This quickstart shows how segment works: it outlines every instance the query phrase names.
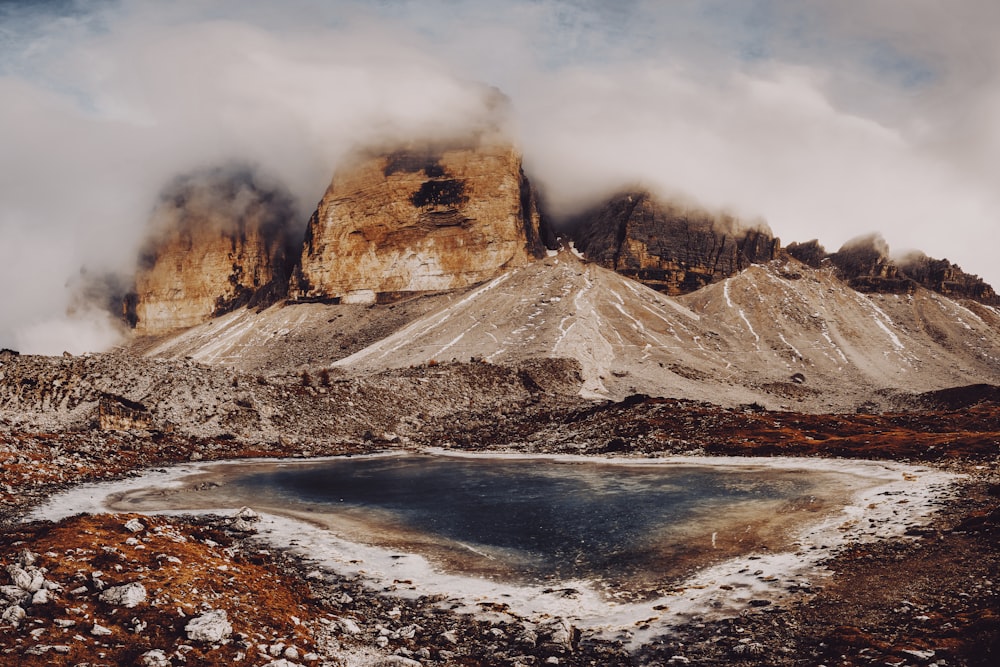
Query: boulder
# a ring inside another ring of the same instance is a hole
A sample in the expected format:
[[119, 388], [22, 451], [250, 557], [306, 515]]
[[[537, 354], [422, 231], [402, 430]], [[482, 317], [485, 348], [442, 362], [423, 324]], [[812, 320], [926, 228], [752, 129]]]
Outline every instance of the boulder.
[[141, 664], [145, 667], [171, 667], [171, 661], [162, 650], [155, 649], [146, 652], [141, 655]]
[[110, 587], [101, 592], [99, 599], [104, 602], [116, 606], [122, 606], [127, 608], [131, 608], [135, 607], [146, 600], [147, 596], [147, 592], [144, 586], [140, 583], [136, 582]]
[[185, 627], [185, 632], [189, 640], [204, 643], [217, 643], [228, 637], [232, 632], [232, 627], [228, 620], [226, 610], [211, 610], [192, 619]]

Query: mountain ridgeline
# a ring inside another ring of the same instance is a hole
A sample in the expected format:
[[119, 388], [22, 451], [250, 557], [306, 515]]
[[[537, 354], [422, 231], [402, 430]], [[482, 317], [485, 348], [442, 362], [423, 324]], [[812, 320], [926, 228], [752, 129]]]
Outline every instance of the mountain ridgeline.
[[190, 327], [245, 306], [263, 307], [281, 301], [356, 304], [390, 303], [409, 296], [466, 288], [537, 260], [564, 241], [572, 241], [586, 259], [671, 296], [687, 294], [734, 275], [751, 266], [790, 257], [815, 268], [830, 267], [847, 285], [861, 292], [908, 294], [921, 286], [944, 295], [997, 305], [1000, 299], [988, 284], [947, 261], [916, 253], [895, 261], [878, 235], [853, 241], [831, 254], [816, 241], [794, 243], [784, 249], [763, 220], [750, 222], [666, 200], [642, 189], [624, 192], [554, 228], [540, 210], [538, 195], [523, 171], [520, 153], [507, 141], [483, 138], [462, 142], [413, 144], [357, 153], [338, 170], [303, 232], [288, 193], [247, 168], [205, 170], [177, 179], [164, 193], [152, 217], [148, 239], [138, 263], [134, 290], [122, 301], [123, 318], [142, 335], [158, 335]]

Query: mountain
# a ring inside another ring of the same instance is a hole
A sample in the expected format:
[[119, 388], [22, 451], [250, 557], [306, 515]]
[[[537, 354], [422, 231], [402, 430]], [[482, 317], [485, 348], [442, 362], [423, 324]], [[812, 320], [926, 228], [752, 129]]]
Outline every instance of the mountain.
[[284, 295], [288, 274], [288, 238], [286, 225], [293, 209], [290, 197], [279, 189], [262, 184], [251, 169], [227, 168], [193, 173], [180, 178], [165, 191], [150, 220], [150, 233], [139, 260], [134, 292], [125, 300], [126, 318], [142, 334], [158, 334], [196, 325], [242, 306], [274, 300]]
[[891, 258], [888, 244], [879, 234], [872, 234], [850, 240], [835, 253], [827, 253], [817, 240], [790, 244], [786, 250], [792, 256], [815, 268], [827, 261], [834, 266], [839, 276], [858, 291], [903, 294], [913, 293], [918, 285], [943, 295], [956, 298], [974, 300], [986, 305], [1000, 306], [1000, 298], [990, 285], [977, 276], [967, 273], [947, 260], [933, 259], [921, 252], [911, 252], [896, 260]]
[[1000, 309], [973, 302], [960, 303], [917, 286], [912, 294], [864, 294], [850, 288], [830, 269], [814, 269], [791, 258], [755, 266], [683, 297], [670, 297], [565, 251], [507, 272], [476, 287], [375, 306], [282, 303], [259, 313], [244, 309], [138, 350], [151, 357], [200, 362], [253, 374], [328, 369], [343, 378], [362, 378], [392, 371], [455, 362], [511, 367], [531, 361], [570, 359], [580, 367], [576, 390], [582, 397], [620, 399], [635, 393], [694, 399], [732, 407], [751, 403], [812, 413], [895, 406], [900, 396], [961, 385], [1000, 383]]
[[[208, 386], [223, 387], [228, 378], [242, 390], [223, 394], [262, 408], [249, 422], [266, 433], [269, 419], [287, 429], [289, 407], [256, 385], [248, 398], [245, 376], [258, 378], [260, 387], [279, 386], [349, 387], [351, 411], [389, 430], [402, 428], [385, 410], [383, 391], [419, 406], [420, 384], [399, 381], [399, 372], [432, 381], [437, 373], [485, 378], [499, 372], [513, 396], [526, 363], [549, 380], [523, 380], [530, 393], [617, 400], [636, 394], [692, 399], [729, 407], [752, 405], [817, 413], [906, 406], [908, 397], [965, 385], [1000, 385], [1000, 313], [991, 287], [947, 262], [915, 254], [896, 262], [880, 236], [863, 237], [830, 254], [815, 240], [783, 249], [764, 222], [751, 223], [664, 200], [640, 189], [618, 195], [561, 228], [575, 241], [557, 251], [515, 147], [487, 132], [474, 140], [415, 144], [361, 152], [337, 171], [311, 219], [298, 252], [285, 200], [252, 174], [210, 173], [177, 182], [156, 213], [154, 236], [136, 280], [136, 337], [129, 352], [176, 367], [190, 361], [202, 366]], [[154, 391], [145, 380], [120, 380], [128, 390], [101, 389], [179, 423], [202, 413], [208, 398], [164, 404], [161, 396], [178, 396], [173, 378]], [[31, 412], [31, 395], [7, 402]], [[453, 408], [476, 397], [448, 398]], [[487, 406], [502, 396], [485, 391]]]
[[770, 261], [777, 256], [781, 244], [762, 221], [748, 226], [730, 215], [717, 214], [657, 198], [647, 191], [633, 191], [614, 196], [604, 204], [579, 216], [565, 226], [565, 232], [588, 259], [668, 294], [676, 295], [693, 291], [743, 270], [752, 264]]
[[291, 290], [292, 299], [331, 299], [350, 304], [394, 300], [405, 294], [466, 287], [492, 278], [507, 269], [521, 266], [543, 255], [541, 220], [533, 191], [522, 170], [520, 154], [508, 142], [485, 140], [469, 145], [412, 147], [360, 157], [338, 172], [311, 219]]

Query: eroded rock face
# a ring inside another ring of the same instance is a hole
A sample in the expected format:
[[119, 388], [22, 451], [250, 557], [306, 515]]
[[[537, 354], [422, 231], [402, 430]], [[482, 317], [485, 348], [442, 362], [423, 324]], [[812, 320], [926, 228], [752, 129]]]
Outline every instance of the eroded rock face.
[[588, 259], [668, 294], [684, 294], [734, 274], [753, 264], [773, 260], [781, 245], [764, 223], [748, 228], [731, 216], [715, 216], [705, 212], [661, 201], [646, 191], [617, 195], [601, 208], [586, 214], [572, 224], [570, 231], [578, 247]]
[[911, 253], [899, 260], [900, 269], [908, 276], [925, 287], [946, 296], [972, 299], [988, 305], [1000, 305], [1000, 298], [991, 286], [976, 275], [966, 273], [958, 266], [945, 259], [933, 259], [919, 252]]
[[152, 334], [193, 326], [247, 304], [271, 301], [284, 295], [289, 270], [287, 257], [289, 224], [292, 218], [291, 198], [275, 187], [261, 184], [255, 174], [248, 170], [218, 169], [181, 178], [166, 192], [153, 216], [151, 236], [141, 257], [134, 293], [125, 302], [125, 316], [139, 333]]
[[485, 142], [478, 145], [410, 148], [359, 158], [352, 165], [339, 171], [311, 219], [301, 254], [301, 264], [291, 282], [290, 297], [300, 299], [328, 299], [351, 303], [389, 301], [403, 293], [454, 289], [482, 282], [544, 254], [540, 217], [533, 192], [522, 171], [520, 154], [507, 142]]
[[879, 234], [872, 234], [847, 241], [836, 253], [829, 254], [815, 239], [804, 243], [792, 243], [786, 249], [791, 256], [817, 269], [827, 260], [834, 265], [840, 278], [858, 291], [867, 292], [911, 294], [920, 286], [949, 297], [970, 299], [989, 305], [1000, 305], [1000, 298], [991, 286], [976, 275], [966, 273], [958, 266], [945, 259], [934, 259], [921, 252], [913, 252], [897, 260], [891, 258], [889, 246]]
[[832, 263], [836, 266], [841, 278], [857, 291], [864, 292], [907, 294], [915, 291], [916, 283], [899, 270], [898, 266], [889, 258], [889, 247], [880, 235], [871, 235], [848, 241], [835, 253], [829, 256]]

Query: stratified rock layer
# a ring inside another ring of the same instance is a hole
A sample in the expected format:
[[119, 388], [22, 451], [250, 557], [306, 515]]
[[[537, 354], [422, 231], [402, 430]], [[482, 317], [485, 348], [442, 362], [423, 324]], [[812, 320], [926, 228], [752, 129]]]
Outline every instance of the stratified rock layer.
[[977, 275], [966, 273], [958, 266], [945, 259], [933, 259], [919, 252], [910, 254], [899, 261], [900, 268], [908, 276], [927, 288], [946, 296], [972, 299], [988, 305], [1000, 305], [1000, 298], [991, 286], [984, 281]]
[[856, 290], [870, 293], [913, 294], [918, 285], [948, 297], [970, 299], [991, 306], [1000, 305], [1000, 298], [991, 286], [976, 275], [967, 273], [946, 259], [934, 259], [920, 252], [912, 252], [898, 260], [891, 259], [889, 246], [879, 234], [872, 234], [847, 241], [836, 253], [827, 253], [817, 240], [790, 244], [786, 249], [791, 256], [816, 269], [827, 261], [833, 264], [839, 277]]
[[390, 301], [404, 293], [444, 290], [469, 286], [492, 278], [507, 269], [520, 266], [545, 253], [540, 230], [541, 221], [531, 187], [523, 173], [519, 153], [508, 143], [488, 143], [474, 147], [414, 148], [362, 158], [338, 172], [311, 219], [301, 255], [301, 263], [291, 283], [291, 298], [339, 300], [344, 303]]
[[733, 217], [717, 216], [658, 200], [647, 192], [633, 192], [616, 196], [600, 209], [585, 215], [572, 226], [577, 246], [587, 258], [667, 294], [684, 294], [732, 275], [753, 264], [774, 260], [781, 244], [763, 224], [753, 228], [744, 227]]
[[217, 170], [183, 179], [165, 196], [153, 216], [153, 232], [142, 257], [136, 278], [135, 293], [126, 300], [126, 316], [141, 334], [155, 334], [192, 326], [255, 301], [267, 302], [283, 295], [287, 284], [287, 227], [292, 209], [289, 197], [257, 185], [251, 173]]

